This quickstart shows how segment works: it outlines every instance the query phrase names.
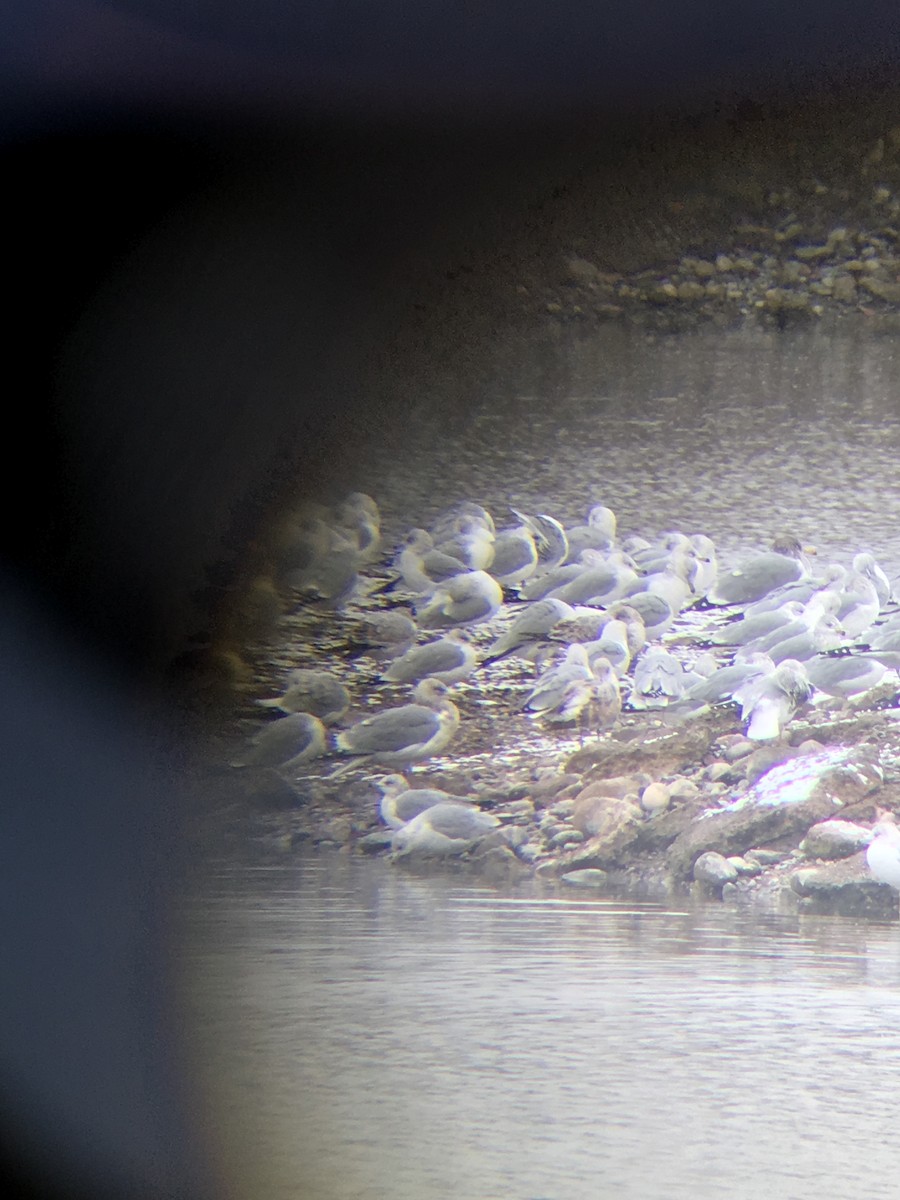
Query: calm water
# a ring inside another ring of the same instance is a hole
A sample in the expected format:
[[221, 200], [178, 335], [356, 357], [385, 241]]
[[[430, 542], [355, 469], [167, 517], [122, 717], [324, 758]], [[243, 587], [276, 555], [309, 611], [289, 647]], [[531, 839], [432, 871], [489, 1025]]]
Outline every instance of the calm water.
[[[321, 855], [279, 869], [222, 868], [193, 906], [186, 975], [198, 1061], [225, 1172], [245, 1197], [429, 1200], [442, 1197], [538, 1200], [616, 1198], [894, 1197], [897, 1192], [894, 1101], [900, 1069], [900, 932], [896, 927], [742, 914], [714, 906], [683, 912], [536, 890], [503, 896], [452, 881], [414, 879], [386, 865]], [[710, 332], [674, 339], [614, 330], [589, 338], [575, 330], [535, 344], [497, 348], [495, 360], [466, 388], [439, 371], [407, 398], [405, 420], [379, 431], [336, 483], [369, 491], [380, 501], [392, 537], [463, 496], [481, 499], [501, 518], [508, 503], [576, 521], [598, 500], [617, 510], [621, 531], [651, 535], [673, 527], [710, 533], [725, 559], [788, 528], [843, 562], [863, 546], [878, 553], [890, 574], [900, 574], [900, 373], [894, 339]]]
[[900, 1058], [900, 933], [896, 926], [746, 914], [711, 906], [679, 911], [531, 886], [512, 895], [497, 895], [461, 880], [412, 878], [386, 864], [321, 854], [281, 868], [220, 869], [193, 911], [194, 949], [187, 955], [196, 1042], [223, 1167], [239, 1196], [428, 1200], [441, 1197], [582, 1198], [761, 1197], [896, 1196], [895, 1100]]
[[407, 418], [383, 430], [361, 454], [346, 481], [371, 492], [382, 504], [391, 532], [399, 533], [464, 495], [481, 499], [504, 523], [507, 505], [547, 511], [567, 522], [583, 520], [590, 503], [605, 502], [618, 513], [620, 532], [652, 536], [671, 528], [709, 533], [726, 559], [742, 548], [761, 547], [784, 528], [844, 561], [862, 547], [873, 551], [900, 573], [900, 355], [897, 338], [709, 331], [687, 336], [650, 336], [634, 330], [610, 329], [588, 335], [575, 329], [535, 342], [499, 347], [495, 359], [462, 394], [452, 377], [436, 375], [410, 399]]

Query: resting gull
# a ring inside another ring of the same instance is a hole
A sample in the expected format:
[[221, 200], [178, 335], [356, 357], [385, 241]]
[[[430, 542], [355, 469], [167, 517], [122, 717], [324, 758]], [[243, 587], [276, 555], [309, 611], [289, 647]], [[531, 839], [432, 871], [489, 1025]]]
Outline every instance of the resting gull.
[[535, 646], [543, 643], [554, 628], [561, 622], [571, 620], [574, 615], [573, 609], [562, 601], [548, 598], [527, 605], [515, 618], [509, 628], [490, 645], [482, 656], [482, 663], [489, 663], [521, 651], [530, 652]]
[[394, 829], [398, 829], [418, 815], [439, 803], [463, 803], [459, 797], [435, 788], [411, 788], [409, 783], [401, 774], [391, 774], [375, 780], [376, 785], [382, 793], [379, 809], [380, 815], [385, 824]]
[[809, 565], [801, 545], [796, 538], [784, 537], [777, 540], [771, 551], [755, 555], [724, 574], [720, 572], [715, 586], [706, 597], [710, 602], [717, 605], [750, 604], [767, 596], [776, 589], [805, 577], [809, 574]]
[[296, 713], [281, 718], [263, 727], [253, 738], [250, 745], [232, 761], [231, 766], [242, 767], [251, 766], [288, 768], [305, 763], [325, 753], [327, 746], [324, 727], [319, 719], [309, 713]]
[[436, 589], [428, 601], [417, 613], [417, 623], [421, 629], [437, 629], [474, 624], [488, 620], [497, 612], [503, 601], [502, 589], [496, 580], [487, 572], [477, 571], [458, 575]]
[[384, 680], [401, 683], [415, 683], [426, 678], [434, 678], [446, 684], [452, 684], [467, 678], [473, 671], [476, 661], [476, 651], [460, 631], [454, 629], [435, 641], [413, 647], [392, 662], [382, 676]]
[[498, 817], [465, 804], [446, 802], [428, 808], [395, 831], [392, 840], [392, 855], [394, 859], [413, 855], [421, 857], [442, 857], [462, 854], [501, 824]]
[[282, 695], [274, 699], [263, 699], [256, 702], [263, 706], [277, 708], [286, 713], [306, 712], [318, 717], [327, 725], [340, 719], [349, 710], [351, 699], [349, 691], [336, 677], [324, 670], [306, 669], [296, 669], [288, 676], [286, 688]]
[[337, 735], [336, 746], [340, 752], [351, 755], [366, 756], [374, 761], [390, 765], [403, 765], [421, 761], [442, 751], [449, 743], [458, 729], [460, 719], [458, 709], [448, 698], [446, 686], [437, 680], [427, 679], [417, 685], [413, 694], [415, 703], [383, 710], [356, 723]]
[[734, 694], [734, 699], [742, 705], [741, 719], [748, 722], [747, 737], [753, 740], [769, 740], [778, 737], [801, 703], [809, 700], [814, 692], [802, 662], [788, 659], [777, 666], [773, 672], [762, 676]]

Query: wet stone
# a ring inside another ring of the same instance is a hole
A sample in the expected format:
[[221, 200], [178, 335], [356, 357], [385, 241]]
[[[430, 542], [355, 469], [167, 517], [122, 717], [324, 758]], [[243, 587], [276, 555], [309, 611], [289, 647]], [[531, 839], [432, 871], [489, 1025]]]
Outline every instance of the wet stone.
[[585, 839], [585, 834], [579, 830], [573, 829], [564, 829], [555, 834], [550, 840], [550, 846], [556, 849], [583, 843]]
[[734, 735], [730, 737], [721, 739], [723, 756], [727, 763], [735, 763], [751, 754], [754, 749], [754, 742], [741, 735]]
[[695, 881], [711, 888], [719, 888], [726, 883], [734, 881], [738, 876], [738, 870], [722, 855], [712, 851], [701, 854], [694, 863], [692, 875]]
[[762, 865], [757, 861], [740, 856], [731, 856], [726, 860], [740, 876], [754, 877], [762, 873]]
[[808, 858], [835, 859], [845, 858], [856, 853], [867, 845], [871, 839], [871, 831], [846, 820], [832, 819], [812, 826], [799, 847]]
[[788, 852], [766, 848], [755, 847], [747, 850], [743, 857], [748, 861], [755, 862], [763, 866], [773, 865], [782, 862], [789, 856]]
[[658, 782], [652, 782], [640, 794], [640, 807], [648, 814], [652, 816], [661, 813], [670, 806], [670, 793], [665, 784]]
[[601, 888], [607, 883], [608, 877], [607, 872], [599, 868], [586, 868], [578, 870], [569, 871], [560, 876], [560, 881], [569, 885], [582, 888]]
[[879, 883], [871, 877], [865, 864], [864, 854], [860, 854], [820, 867], [801, 868], [792, 875], [790, 882], [791, 889], [800, 897], [800, 910], [817, 914], [834, 914], [852, 917], [893, 917], [897, 911], [897, 892], [888, 886]]
[[677, 777], [668, 784], [669, 793], [672, 801], [681, 802], [695, 800], [700, 794], [700, 789], [696, 783], [689, 779], [683, 776]]

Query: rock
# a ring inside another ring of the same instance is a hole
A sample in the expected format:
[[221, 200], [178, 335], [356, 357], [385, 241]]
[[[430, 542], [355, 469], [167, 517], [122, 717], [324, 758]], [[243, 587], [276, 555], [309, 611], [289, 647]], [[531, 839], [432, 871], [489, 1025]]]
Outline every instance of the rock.
[[589, 796], [579, 799], [576, 803], [571, 822], [575, 829], [591, 837], [608, 829], [610, 824], [610, 813], [625, 811], [622, 806], [626, 805], [630, 808], [636, 808], [634, 794], [629, 798], [610, 796]]
[[757, 861], [740, 856], [729, 856], [726, 861], [736, 870], [739, 876], [746, 876], [750, 877], [757, 876], [762, 873], [762, 865]]
[[676, 878], [688, 879], [698, 856], [707, 851], [716, 851], [722, 856], [743, 855], [758, 844], [799, 836], [818, 820], [830, 818], [835, 812], [835, 803], [828, 797], [820, 794], [810, 800], [785, 806], [757, 806], [749, 804], [743, 808], [710, 813], [690, 825], [669, 847], [668, 861]]
[[262, 768], [247, 772], [242, 778], [242, 798], [249, 804], [263, 809], [282, 810], [296, 809], [308, 803], [308, 798], [303, 794], [277, 771], [271, 768]]
[[517, 855], [522, 861], [530, 865], [535, 864], [544, 854], [544, 850], [541, 845], [532, 841], [530, 841], [514, 848]]
[[666, 810], [670, 803], [670, 795], [667, 786], [660, 782], [652, 782], [640, 794], [640, 806], [647, 814], [653, 816]]
[[834, 819], [812, 825], [799, 847], [807, 857], [822, 859], [839, 859], [849, 857], [864, 848], [871, 839], [871, 831], [849, 821]]
[[693, 864], [693, 876], [694, 880], [712, 889], [720, 889], [725, 883], [732, 882], [738, 877], [738, 872], [723, 855], [712, 851], [701, 854]]
[[535, 806], [530, 800], [522, 799], [504, 805], [499, 810], [504, 815], [513, 819], [530, 820], [534, 818], [535, 812]]
[[831, 284], [831, 293], [834, 299], [844, 303], [852, 303], [856, 301], [857, 297], [857, 290], [856, 283], [852, 276], [848, 273], [843, 273], [832, 277]]
[[643, 815], [637, 803], [630, 799], [598, 798], [597, 806], [593, 813], [590, 827], [594, 832], [584, 844], [567, 853], [561, 865], [572, 868], [603, 867], [620, 864], [623, 852], [636, 841]]
[[356, 845], [363, 853], [372, 854], [390, 849], [393, 830], [385, 827], [376, 830], [357, 840]]
[[578, 870], [569, 871], [559, 877], [561, 881], [572, 886], [587, 888], [599, 888], [605, 886], [608, 878], [607, 872], [599, 868], [586, 868]]
[[576, 805], [591, 798], [600, 796], [624, 798], [626, 795], [638, 793], [652, 781], [652, 777], [643, 772], [638, 774], [614, 776], [609, 778], [593, 780], [576, 795], [575, 800]]
[[706, 297], [706, 288], [702, 283], [695, 281], [684, 281], [677, 286], [677, 296], [680, 301], [689, 302], [700, 300]]
[[803, 752], [801, 749], [779, 744], [762, 746], [752, 752], [747, 763], [746, 777], [749, 784], [754, 784], [774, 767], [792, 759], [802, 756]]
[[694, 800], [700, 796], [700, 789], [694, 781], [682, 776], [677, 777], [668, 784], [670, 799], [677, 802], [690, 801]]
[[897, 892], [888, 886], [877, 882], [868, 872], [863, 852], [825, 866], [802, 868], [794, 873], [790, 882], [791, 888], [800, 898], [800, 910], [819, 914], [834, 914], [853, 917], [888, 917], [897, 915]]
[[747, 850], [743, 857], [748, 861], [757, 863], [762, 866], [773, 865], [781, 862], [788, 857], [788, 851], [783, 851], [757, 847]]
[[727, 763], [734, 763], [751, 754], [756, 747], [756, 743], [740, 734], [736, 734], [720, 740], [722, 747], [723, 756]]
[[560, 849], [568, 846], [582, 844], [585, 839], [585, 834], [579, 830], [575, 829], [562, 829], [550, 839], [550, 846], [555, 849]]
[[568, 278], [578, 284], [587, 285], [598, 282], [600, 275], [599, 269], [590, 261], [575, 255], [566, 258], [565, 267]]
[[728, 762], [718, 761], [710, 764], [705, 770], [706, 777], [713, 783], [737, 783], [744, 779], [744, 772], [736, 768]]
[[877, 298], [892, 304], [900, 304], [900, 283], [892, 282], [870, 277], [862, 277], [859, 283], [859, 287]]
[[588, 782], [623, 774], [646, 772], [657, 778], [677, 774], [706, 757], [711, 745], [724, 733], [733, 730], [734, 720], [732, 714], [711, 712], [703, 717], [698, 717], [688, 726], [671, 729], [662, 729], [627, 742], [610, 739], [576, 752], [567, 763], [567, 770], [588, 773]]
[[552, 772], [543, 776], [528, 786], [528, 793], [535, 805], [539, 807], [544, 807], [549, 803], [563, 790], [573, 785], [581, 782], [581, 776], [572, 773], [566, 774]]

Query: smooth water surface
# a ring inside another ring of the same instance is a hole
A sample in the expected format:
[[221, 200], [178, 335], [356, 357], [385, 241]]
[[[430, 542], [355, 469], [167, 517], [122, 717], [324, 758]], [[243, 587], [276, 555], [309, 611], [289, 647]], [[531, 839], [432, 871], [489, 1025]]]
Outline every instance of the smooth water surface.
[[[541, 1200], [873, 1197], [896, 1196], [895, 1099], [900, 1071], [900, 931], [895, 927], [734, 912], [714, 905], [682, 912], [555, 891], [549, 884], [501, 896], [456, 878], [415, 879], [390, 865], [321, 854], [278, 868], [231, 867], [212, 872], [191, 908], [184, 976], [197, 1058], [224, 1172], [240, 1197], [435, 1200], [442, 1197]], [[402, 398], [404, 419], [381, 426], [374, 412], [363, 450], [336, 467], [335, 486], [362, 488], [379, 500], [389, 541], [463, 496], [481, 500], [503, 525], [510, 504], [576, 521], [597, 501], [615, 508], [621, 532], [651, 536], [673, 527], [712, 535], [725, 561], [787, 529], [845, 563], [862, 547], [876, 552], [891, 575], [900, 574], [900, 372], [893, 338], [709, 331], [676, 338], [610, 329], [554, 331], [533, 343], [503, 346], [463, 389], [450, 363]]]
[[715, 905], [679, 911], [534, 884], [501, 896], [459, 877], [424, 879], [388, 865], [322, 852], [285, 867], [221, 868], [192, 909], [187, 971], [196, 1053], [222, 1167], [239, 1196], [422, 1200], [437, 1198], [718, 1198], [896, 1196], [895, 1097], [900, 1061], [900, 937], [897, 926], [735, 912]]
[[456, 383], [451, 369], [422, 382], [403, 419], [375, 426], [346, 480], [379, 499], [393, 535], [427, 521], [440, 508], [466, 495], [487, 504], [501, 525], [512, 521], [507, 506], [546, 511], [568, 523], [583, 520], [591, 503], [606, 503], [618, 513], [620, 532], [652, 537], [671, 528], [711, 535], [726, 562], [742, 549], [760, 548], [785, 529], [844, 562], [861, 548], [873, 551], [895, 573], [900, 572], [900, 355], [895, 337], [821, 333], [705, 330], [690, 335], [664, 336], [612, 326], [598, 331], [556, 330], [535, 341], [500, 346], [475, 385]]

